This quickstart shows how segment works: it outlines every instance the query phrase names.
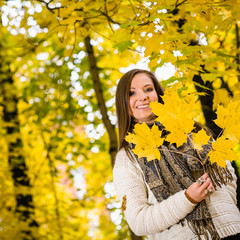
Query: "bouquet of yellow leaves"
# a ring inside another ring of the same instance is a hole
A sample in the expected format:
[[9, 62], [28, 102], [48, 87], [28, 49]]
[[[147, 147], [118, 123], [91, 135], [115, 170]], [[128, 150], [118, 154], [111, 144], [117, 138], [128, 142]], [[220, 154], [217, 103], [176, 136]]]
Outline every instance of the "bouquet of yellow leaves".
[[[148, 161], [154, 160], [155, 159], [160, 160], [160, 153], [158, 148], [162, 145], [165, 140], [169, 142], [170, 144], [175, 143], [178, 147], [185, 143], [189, 137], [189, 133], [193, 130], [195, 121], [194, 118], [196, 116], [195, 105], [195, 96], [192, 94], [186, 95], [188, 96], [182, 99], [174, 89], [169, 89], [165, 91], [163, 98], [164, 104], [157, 102], [150, 103], [150, 107], [152, 108], [152, 112], [157, 116], [156, 121], [158, 121], [164, 126], [166, 130], [170, 132], [165, 138], [161, 138], [163, 132], [154, 124], [151, 129], [146, 123], [141, 124], [137, 123], [134, 129], [134, 133], [129, 133], [125, 138], [127, 142], [135, 144], [133, 151], [139, 157], [146, 157]], [[234, 150], [238, 143], [239, 145], [240, 135], [240, 101], [233, 102], [230, 102], [226, 108], [219, 106], [217, 109], [217, 118], [215, 122], [218, 126], [222, 128], [221, 136], [216, 139], [216, 141], [212, 142], [212, 148], [207, 155], [212, 163], [216, 162], [219, 166], [224, 167], [226, 166], [226, 160], [232, 161], [238, 158]], [[192, 133], [191, 141], [195, 149], [198, 151], [202, 151], [202, 146], [208, 144], [210, 139], [205, 130], [201, 130], [196, 133]], [[203, 166], [207, 159], [200, 160]]]

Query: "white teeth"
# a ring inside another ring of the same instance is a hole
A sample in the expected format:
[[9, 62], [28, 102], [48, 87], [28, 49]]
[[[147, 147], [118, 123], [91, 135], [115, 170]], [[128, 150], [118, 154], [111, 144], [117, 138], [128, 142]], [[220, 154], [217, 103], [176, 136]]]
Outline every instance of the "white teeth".
[[140, 106], [136, 107], [139, 109], [148, 107], [148, 105], [142, 105]]

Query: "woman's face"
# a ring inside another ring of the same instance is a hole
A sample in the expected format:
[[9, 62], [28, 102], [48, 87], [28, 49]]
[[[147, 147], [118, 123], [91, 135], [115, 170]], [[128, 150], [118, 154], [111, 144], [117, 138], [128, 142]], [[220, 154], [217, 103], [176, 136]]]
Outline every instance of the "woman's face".
[[137, 73], [133, 78], [131, 82], [130, 91], [130, 96], [129, 101], [131, 114], [136, 121], [141, 123], [143, 122], [150, 123], [154, 122], [155, 116], [151, 111], [151, 109], [149, 106], [150, 102], [158, 101], [158, 96], [156, 91], [154, 87], [152, 79], [146, 74], [142, 73]]

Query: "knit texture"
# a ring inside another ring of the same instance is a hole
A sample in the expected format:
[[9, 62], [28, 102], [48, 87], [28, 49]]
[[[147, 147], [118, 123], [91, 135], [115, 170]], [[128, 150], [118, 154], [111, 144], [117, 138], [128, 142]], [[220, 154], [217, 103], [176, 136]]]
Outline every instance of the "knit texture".
[[[120, 202], [125, 195], [126, 197], [126, 210], [124, 211], [126, 219], [133, 232], [137, 235], [147, 235], [149, 240], [160, 239], [167, 240], [175, 239], [173, 240], [181, 239], [188, 240], [197, 238], [189, 227], [186, 221], [182, 224], [178, 222], [187, 216], [194, 209], [196, 205], [191, 203], [184, 194], [185, 190], [180, 191], [159, 203], [146, 183], [142, 172], [137, 162], [129, 159], [124, 149], [123, 149], [118, 152], [113, 172], [113, 180]], [[217, 231], [221, 238], [240, 232], [240, 214], [235, 204], [236, 202], [236, 176], [234, 175], [234, 171], [228, 161], [227, 165], [235, 180], [220, 188], [218, 187], [216, 191], [206, 200], [208, 208], [212, 216], [213, 222]]]

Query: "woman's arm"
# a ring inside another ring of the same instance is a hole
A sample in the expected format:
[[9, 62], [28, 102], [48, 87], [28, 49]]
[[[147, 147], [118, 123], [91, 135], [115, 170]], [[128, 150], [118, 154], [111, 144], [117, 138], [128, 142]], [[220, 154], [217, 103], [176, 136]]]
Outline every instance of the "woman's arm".
[[128, 223], [133, 232], [137, 235], [147, 235], [156, 233], [167, 229], [177, 223], [193, 210], [196, 205], [190, 202], [184, 194], [185, 190], [180, 191], [167, 199], [155, 204], [148, 204], [148, 190], [141, 171], [127, 156], [126, 151], [122, 150], [118, 153], [116, 160], [113, 173], [113, 181], [119, 198], [122, 202], [123, 197], [126, 196], [126, 203], [125, 216]]
[[237, 182], [237, 177], [235, 173], [235, 171], [233, 167], [229, 161], [226, 161], [226, 165], [228, 169], [231, 173], [233, 177], [233, 181], [227, 183], [226, 186], [227, 189], [235, 204], [237, 204], [237, 198], [236, 193], [237, 185], [236, 180]]

